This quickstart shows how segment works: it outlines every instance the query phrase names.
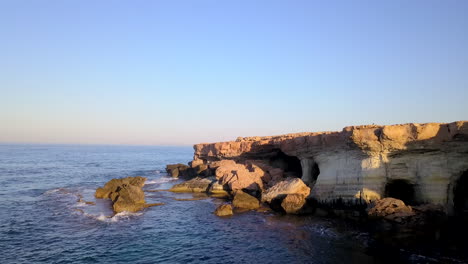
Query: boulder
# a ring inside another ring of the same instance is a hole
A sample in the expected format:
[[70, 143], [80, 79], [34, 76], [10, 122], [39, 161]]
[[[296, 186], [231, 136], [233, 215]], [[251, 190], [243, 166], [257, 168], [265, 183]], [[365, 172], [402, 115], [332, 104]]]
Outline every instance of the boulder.
[[260, 168], [259, 172], [264, 184], [270, 187], [277, 183], [285, 178], [285, 173], [283, 169], [272, 165], [270, 162], [263, 160], [246, 160], [245, 163], [248, 167], [250, 171], [254, 171], [256, 167]]
[[232, 205], [228, 204], [223, 204], [216, 208], [216, 209], [214, 213], [215, 215], [220, 216], [229, 216], [233, 215]]
[[252, 210], [256, 209], [260, 207], [260, 204], [258, 199], [240, 190], [235, 193], [234, 197], [233, 202], [232, 201], [234, 207], [237, 208]]
[[214, 194], [216, 196], [227, 196], [230, 194], [224, 188], [224, 186], [217, 181], [214, 181], [210, 186], [208, 190], [209, 195], [210, 194]]
[[249, 167], [243, 164], [238, 164], [230, 161], [225, 163], [224, 163], [217, 168], [215, 172], [216, 178], [219, 180], [220, 184], [227, 186], [227, 190], [228, 189], [232, 191], [243, 190], [247, 190], [250, 192], [260, 192], [263, 188], [263, 184], [262, 177], [265, 173], [258, 167]]
[[139, 187], [143, 187], [146, 180], [146, 178], [144, 177], [137, 176], [135, 177], [130, 177], [118, 179], [113, 179], [107, 182], [102, 188], [98, 188], [95, 193], [95, 197], [98, 198], [106, 199], [111, 198], [112, 193], [116, 192], [116, 190], [120, 187], [125, 184], [128, 185], [133, 185]]
[[109, 196], [111, 192], [110, 190], [102, 188], [98, 188], [97, 190], [96, 188], [95, 196], [96, 198], [105, 199], [110, 198]]
[[205, 164], [203, 160], [199, 159], [196, 159], [190, 162], [189, 163], [190, 167], [195, 168], [200, 165]]
[[[272, 203], [270, 202], [275, 199], [283, 198], [290, 194], [295, 194], [300, 195], [304, 197], [304, 200], [310, 193], [310, 189], [301, 179], [297, 178], [288, 178], [284, 180], [277, 183], [262, 193], [262, 199], [261, 197], [262, 202]], [[292, 199], [294, 198], [289, 198]]]
[[207, 192], [209, 188], [214, 181], [214, 179], [210, 178], [203, 178], [197, 177], [193, 179], [179, 184], [174, 185], [170, 190], [170, 191], [175, 192], [196, 192], [194, 193], [201, 192]]
[[179, 172], [180, 174], [179, 168], [180, 166], [181, 170], [184, 170], [188, 168], [188, 166], [183, 164], [169, 164], [167, 165], [166, 166], [166, 172], [172, 176], [172, 177], [177, 178], [179, 177]]
[[121, 179], [113, 179], [106, 183], [103, 188], [98, 188], [95, 193], [95, 198], [111, 199], [113, 203], [113, 209], [115, 213], [124, 212], [122, 211], [134, 212], [138, 211], [146, 207], [144, 191], [142, 189], [147, 178], [137, 176], [139, 177], [129, 177]]
[[302, 208], [305, 206], [306, 202], [306, 198], [307, 197], [302, 194], [289, 194], [282, 200], [281, 205], [281, 206], [287, 214], [297, 214], [301, 213]]
[[368, 216], [375, 218], [383, 218], [392, 221], [398, 222], [402, 222], [404, 218], [410, 217], [416, 214], [415, 213], [410, 206], [406, 206], [402, 200], [388, 197], [390, 198], [385, 198], [375, 201], [373, 206], [368, 212]]
[[213, 161], [209, 163], [209, 167], [212, 169], [216, 170], [218, 167], [223, 166], [231, 166], [236, 164], [237, 163], [233, 160], [222, 160], [218, 161]]
[[262, 183], [269, 183], [267, 182], [271, 181], [271, 175], [265, 169], [258, 165], [252, 162], [246, 162], [246, 168], [248, 169], [250, 173], [254, 175], [255, 178], [257, 178], [261, 179]]
[[168, 174], [175, 178], [181, 177], [186, 178], [191, 178], [196, 176], [197, 174], [196, 170], [184, 164], [168, 164], [170, 165], [166, 165], [166, 170]]
[[113, 208], [116, 213], [123, 212], [121, 211], [135, 212], [145, 208], [145, 196], [143, 191], [141, 187], [139, 187], [132, 185], [124, 185], [117, 191], [118, 195], [113, 202]]
[[208, 165], [204, 164], [201, 164], [192, 169], [195, 171], [193, 172], [197, 175], [204, 176], [210, 176], [210, 172], [211, 173], [209, 168]]

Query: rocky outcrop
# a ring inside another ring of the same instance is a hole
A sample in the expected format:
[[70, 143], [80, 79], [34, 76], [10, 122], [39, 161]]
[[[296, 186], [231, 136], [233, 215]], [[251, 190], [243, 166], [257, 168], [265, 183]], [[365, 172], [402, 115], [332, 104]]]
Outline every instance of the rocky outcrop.
[[130, 177], [119, 179], [113, 179], [106, 183], [103, 188], [98, 188], [95, 193], [95, 197], [105, 199], [111, 199], [113, 203], [113, 209], [115, 213], [124, 212], [122, 211], [134, 212], [138, 211], [148, 206], [145, 201], [145, 197], [144, 193], [142, 189], [147, 178], [136, 176], [138, 177]]
[[409, 206], [400, 200], [392, 198], [385, 198], [380, 200], [376, 201], [371, 204], [371, 208], [367, 212], [369, 218], [375, 220], [383, 220], [386, 222], [398, 225], [402, 225], [406, 228], [414, 228], [428, 231], [426, 230], [433, 228], [438, 229], [441, 225], [448, 223], [448, 219], [443, 207], [441, 205], [427, 204], [415, 206]]
[[390, 198], [386, 198], [375, 201], [373, 206], [368, 212], [368, 216], [375, 218], [382, 218], [393, 221], [401, 222], [403, 217], [404, 218], [415, 215], [415, 214], [410, 206], [406, 206], [404, 202], [398, 199]]
[[110, 198], [113, 196], [118, 195], [118, 189], [125, 185], [131, 185], [142, 188], [147, 178], [138, 176], [136, 177], [130, 177], [118, 179], [113, 179], [107, 182], [102, 188], [98, 188], [95, 193], [95, 197], [97, 198], [101, 198], [105, 199]]
[[190, 178], [194, 177], [199, 174], [201, 174], [201, 171], [198, 171], [184, 164], [170, 164], [166, 166], [166, 172], [174, 178], [180, 178], [178, 177], [185, 178]]
[[247, 166], [243, 164], [238, 164], [232, 161], [232, 163], [224, 164], [220, 165], [215, 172], [216, 177], [221, 185], [227, 186], [229, 191], [247, 190], [251, 192], [260, 192], [263, 188], [263, 178], [267, 174], [261, 169], [258, 166], [252, 165]]
[[310, 189], [301, 179], [297, 178], [288, 178], [271, 187], [262, 193], [262, 199], [261, 197], [262, 202], [270, 203], [274, 199], [280, 198], [284, 198], [288, 195], [292, 194], [301, 196], [305, 198], [310, 194]]
[[306, 196], [299, 194], [287, 194], [281, 202], [281, 207], [286, 213], [291, 214], [298, 214], [302, 212], [304, 207], [305, 206], [307, 202], [306, 200]]
[[234, 194], [233, 205], [235, 208], [239, 208], [243, 209], [252, 210], [256, 209], [260, 207], [260, 204], [258, 199], [240, 190]]
[[194, 145], [194, 160], [190, 163], [191, 167], [205, 165], [209, 175], [216, 174], [221, 183], [231, 189], [247, 189], [263, 192], [288, 177], [299, 178], [312, 189], [310, 197], [323, 204], [346, 204], [350, 206], [368, 204], [385, 197], [395, 197], [409, 204], [440, 204], [450, 214], [457, 210], [462, 211], [466, 209], [456, 209], [457, 205], [464, 206], [464, 193], [455, 191], [461, 182], [462, 175], [468, 175], [468, 121], [460, 121], [446, 124], [437, 123], [392, 125], [386, 126], [370, 125], [346, 127], [340, 132], [299, 133], [276, 136], [239, 138], [235, 141]]
[[304, 208], [307, 202], [307, 199], [310, 193], [310, 189], [301, 179], [297, 178], [287, 178], [282, 181], [278, 182], [274, 185], [266, 190], [262, 193], [261, 198], [262, 202], [265, 202], [271, 206], [274, 210], [285, 212], [289, 214], [299, 214], [307, 211]]
[[123, 212], [123, 211], [134, 212], [138, 211], [146, 207], [145, 195], [141, 187], [139, 187], [132, 185], [128, 185], [126, 186], [122, 186], [120, 190], [116, 192], [117, 196], [113, 200], [113, 208], [116, 213]]
[[197, 177], [193, 179], [179, 184], [174, 185], [170, 190], [170, 191], [175, 192], [186, 192], [203, 193], [208, 191], [211, 185], [214, 181], [214, 179]]
[[215, 210], [214, 214], [218, 216], [229, 216], [233, 215], [232, 205], [228, 204], [222, 204]]
[[214, 196], [223, 197], [229, 196], [229, 192], [227, 190], [224, 185], [220, 184], [218, 181], [214, 181], [210, 186], [208, 189], [207, 193]]

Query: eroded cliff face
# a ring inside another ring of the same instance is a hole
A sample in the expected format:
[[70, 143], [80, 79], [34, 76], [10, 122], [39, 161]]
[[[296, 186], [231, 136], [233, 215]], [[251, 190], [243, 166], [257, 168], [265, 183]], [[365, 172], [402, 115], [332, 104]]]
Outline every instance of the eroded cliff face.
[[268, 164], [270, 174], [280, 173], [281, 177], [299, 177], [312, 188], [310, 196], [325, 204], [338, 203], [350, 204], [365, 203], [388, 196], [399, 198], [410, 204], [430, 203], [443, 205], [450, 215], [468, 209], [468, 185], [468, 180], [463, 179], [468, 176], [468, 120], [445, 124], [437, 123], [392, 125], [388, 126], [367, 125], [346, 127], [340, 132], [301, 133], [276, 136], [239, 138], [235, 141], [194, 145], [194, 159], [191, 167], [208, 165], [217, 161], [229, 159], [238, 163], [262, 165]]

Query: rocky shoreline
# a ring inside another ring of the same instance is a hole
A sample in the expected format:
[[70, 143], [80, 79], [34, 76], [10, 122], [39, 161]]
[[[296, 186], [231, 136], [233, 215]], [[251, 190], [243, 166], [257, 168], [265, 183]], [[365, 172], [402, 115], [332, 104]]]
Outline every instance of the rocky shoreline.
[[[340, 132], [303, 133], [266, 137], [239, 138], [235, 141], [194, 145], [194, 159], [187, 164], [170, 164], [166, 166], [167, 173], [173, 177], [188, 180], [172, 187], [169, 191], [178, 192], [205, 193], [211, 196], [228, 198], [233, 201], [255, 199], [257, 206], [243, 206], [254, 210], [261, 206], [286, 214], [310, 214], [314, 213], [343, 216], [351, 218], [361, 217], [380, 218], [400, 223], [415, 222], [409, 219], [423, 219], [425, 214], [452, 216], [464, 214], [468, 198], [467, 190], [468, 160], [468, 121], [460, 121], [447, 124], [430, 123], [383, 126], [374, 125], [346, 127]], [[95, 198], [112, 199], [114, 212], [128, 211], [133, 212], [147, 207], [142, 188], [146, 179], [141, 176], [110, 180], [104, 187], [96, 190]], [[242, 208], [239, 204], [232, 202], [233, 208]]]
[[[179, 193], [204, 193], [212, 197], [225, 198], [229, 201], [219, 206], [214, 213], [219, 216], [224, 216], [233, 215], [233, 209], [240, 209], [240, 212], [247, 210], [255, 210], [261, 207], [281, 213], [301, 215], [314, 214], [319, 209], [319, 215], [324, 216], [337, 216], [352, 219], [384, 220], [397, 224], [409, 226], [423, 226], [435, 219], [433, 216], [438, 216], [438, 218], [445, 218], [446, 214], [441, 206], [431, 205], [425, 205], [412, 207], [407, 205], [401, 200], [389, 197], [380, 199], [373, 202], [364, 207], [347, 207], [344, 209], [338, 206], [321, 207], [310, 195], [311, 189], [301, 179], [289, 177], [277, 182], [270, 187], [259, 192], [257, 188], [235, 188], [239, 185], [234, 184], [234, 188], [222, 184], [226, 175], [222, 174], [217, 174], [223, 176], [196, 177], [173, 186], [169, 191]], [[222, 167], [223, 165], [219, 167], [221, 171], [229, 171], [232, 167]], [[232, 177], [232, 174], [236, 174], [235, 170], [232, 170], [228, 176]], [[249, 179], [254, 181], [255, 177], [251, 177], [242, 180], [246, 181]], [[172, 166], [170, 164], [167, 169], [169, 171]], [[233, 165], [229, 161], [228, 164]]]
[[377, 219], [397, 225], [411, 226], [417, 228], [445, 221], [449, 218], [463, 215], [468, 208], [464, 208], [468, 193], [462, 191], [468, 171], [468, 121], [459, 121], [447, 124], [432, 123], [383, 126], [370, 125], [346, 127], [340, 132], [303, 133], [266, 137], [239, 138], [235, 141], [194, 145], [194, 159], [188, 164], [173, 164], [165, 167], [169, 175], [188, 180], [172, 187], [172, 192], [197, 192], [228, 197], [230, 202], [220, 206], [215, 213], [219, 215], [230, 215], [232, 208], [240, 208], [236, 200], [247, 197], [258, 202], [258, 206], [245, 206], [249, 209], [255, 209], [261, 206], [284, 214], [313, 214], [373, 221]]
[[[457, 252], [460, 246], [465, 247], [464, 238], [468, 233], [465, 222], [468, 217], [468, 170], [468, 122], [460, 121], [448, 124], [410, 124], [387, 126], [361, 126], [344, 128], [342, 132], [304, 133], [270, 137], [239, 138], [235, 141], [194, 145], [194, 159], [187, 164], [167, 164], [166, 169], [168, 175], [185, 181], [174, 185], [167, 191], [175, 193], [190, 193], [225, 199], [212, 213], [220, 217], [228, 217], [248, 211], [267, 212], [273, 211], [277, 214], [303, 215], [349, 219], [373, 232], [385, 245], [404, 244], [414, 240], [420, 244], [441, 245], [449, 251], [448, 255]], [[129, 177], [122, 179], [113, 179], [97, 190], [94, 197], [112, 199], [114, 212], [128, 211], [135, 212], [156, 204], [146, 204], [142, 188], [146, 179], [142, 177]]]

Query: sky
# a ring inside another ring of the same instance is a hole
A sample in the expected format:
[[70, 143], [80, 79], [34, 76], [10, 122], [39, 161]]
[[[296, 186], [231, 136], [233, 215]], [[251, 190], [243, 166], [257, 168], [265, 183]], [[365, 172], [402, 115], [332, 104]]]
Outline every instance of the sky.
[[99, 1], [91, 0], [47, 1], [0, 0], [0, 143], [128, 144], [135, 145], [190, 145], [198, 143], [233, 140], [240, 136], [261, 136], [313, 131], [335, 131], [349, 125], [448, 122], [468, 119], [468, 1], [405, 1], [289, 1], [261, 0], [211, 1], [207, 0]]

